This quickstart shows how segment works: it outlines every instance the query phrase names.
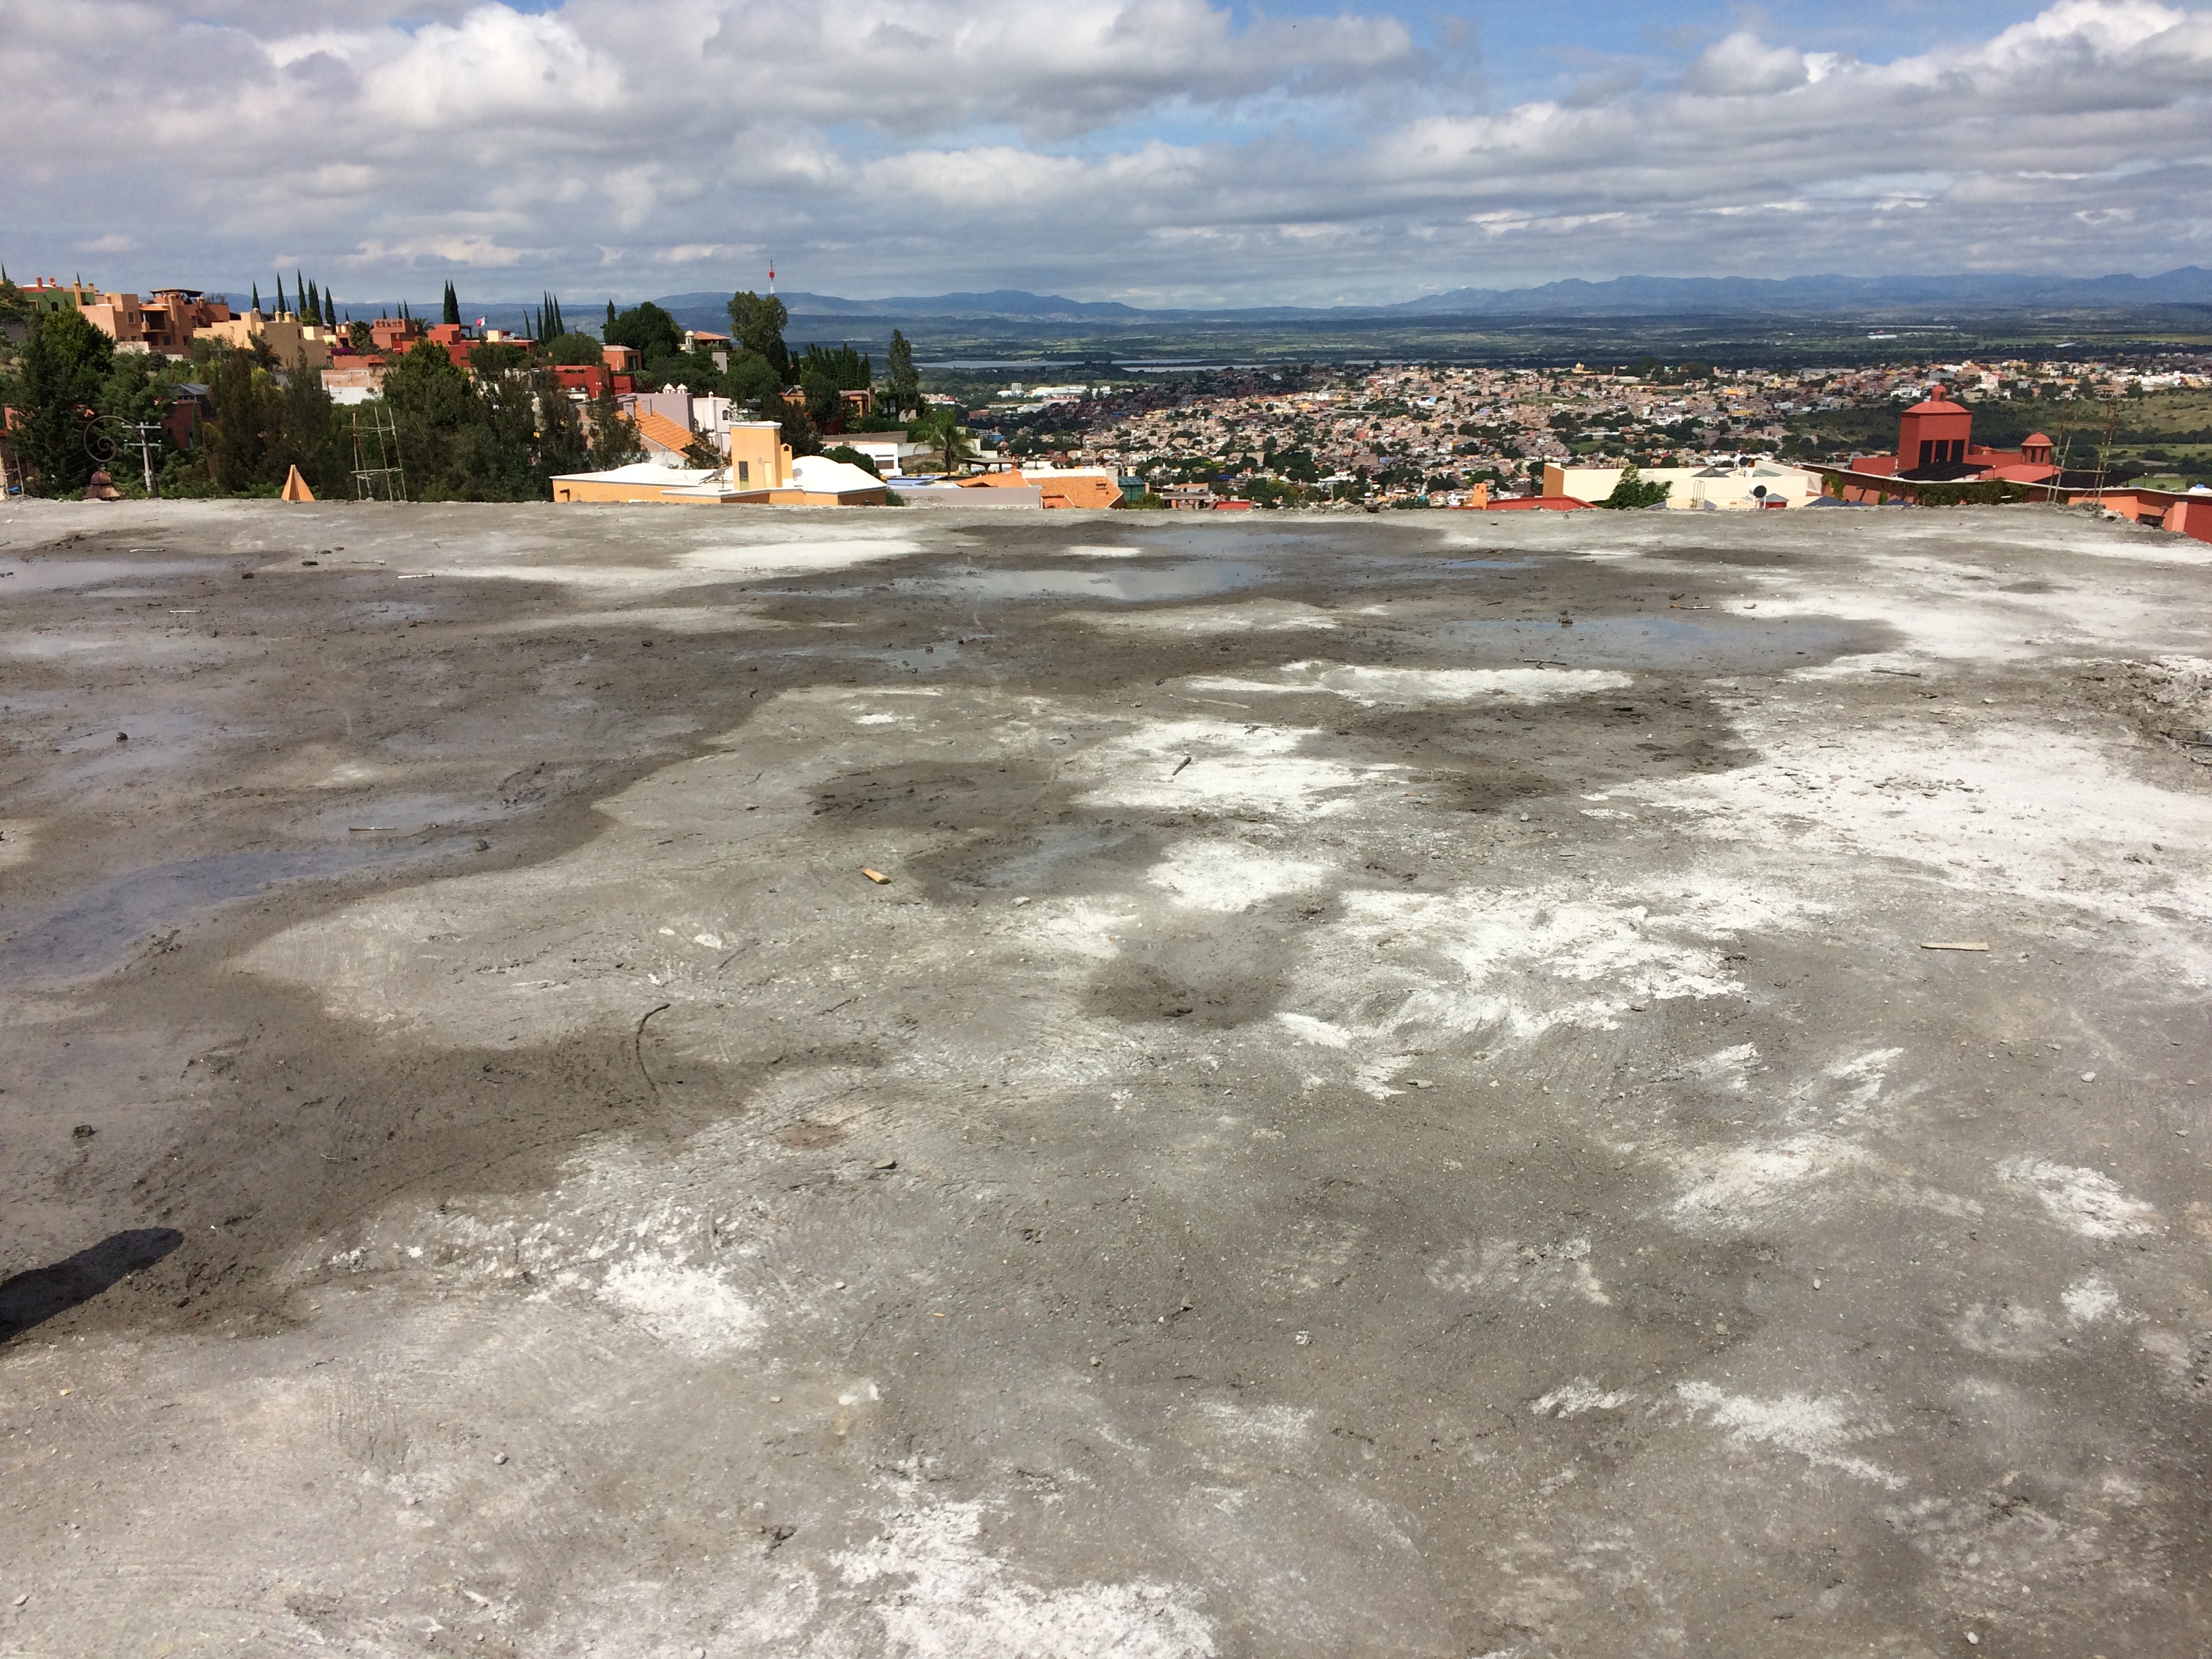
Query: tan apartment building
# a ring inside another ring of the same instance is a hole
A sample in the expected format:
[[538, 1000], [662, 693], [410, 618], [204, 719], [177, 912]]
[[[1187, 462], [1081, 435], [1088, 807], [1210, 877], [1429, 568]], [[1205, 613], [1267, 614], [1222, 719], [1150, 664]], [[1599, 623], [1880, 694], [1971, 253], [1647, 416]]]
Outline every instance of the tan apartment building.
[[194, 337], [217, 340], [236, 349], [250, 349], [252, 338], [258, 335], [283, 368], [319, 371], [328, 367], [335, 338], [334, 331], [319, 324], [304, 322], [291, 312], [269, 316], [257, 309], [195, 331]]
[[109, 292], [78, 307], [86, 319], [114, 339], [119, 349], [144, 351], [176, 358], [189, 356], [191, 338], [201, 330], [227, 323], [233, 315], [226, 301], [207, 300], [200, 289], [171, 289], [158, 290], [143, 301], [137, 294]]

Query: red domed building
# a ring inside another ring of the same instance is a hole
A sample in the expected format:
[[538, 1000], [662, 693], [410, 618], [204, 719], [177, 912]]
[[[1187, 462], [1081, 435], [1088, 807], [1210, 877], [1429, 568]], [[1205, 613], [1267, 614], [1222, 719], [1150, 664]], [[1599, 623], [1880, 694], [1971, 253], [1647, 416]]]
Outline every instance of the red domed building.
[[2019, 451], [1994, 450], [1972, 442], [1972, 411], [1945, 397], [1945, 387], [1936, 386], [1928, 398], [1908, 408], [1900, 415], [1897, 452], [1893, 455], [1855, 457], [1850, 471], [1919, 481], [1978, 481], [1992, 477], [2025, 483], [2047, 483], [2056, 476], [2051, 439], [2039, 433], [2032, 434]]
[[2056, 464], [2051, 440], [2041, 432], [2031, 434], [2018, 451], [1996, 451], [1972, 442], [1972, 411], [1948, 399], [1938, 385], [1928, 398], [1901, 414], [1896, 454], [1855, 457], [1844, 468], [1809, 464], [1807, 469], [1824, 477], [1827, 494], [1847, 503], [1870, 504], [1919, 499], [1911, 483], [2008, 483], [2027, 486], [2026, 498], [2070, 504], [2088, 503], [2136, 523], [2212, 542], [2212, 494], [2200, 485], [2187, 493], [2151, 490], [2131, 485], [2081, 487], [2080, 473], [2070, 482]]

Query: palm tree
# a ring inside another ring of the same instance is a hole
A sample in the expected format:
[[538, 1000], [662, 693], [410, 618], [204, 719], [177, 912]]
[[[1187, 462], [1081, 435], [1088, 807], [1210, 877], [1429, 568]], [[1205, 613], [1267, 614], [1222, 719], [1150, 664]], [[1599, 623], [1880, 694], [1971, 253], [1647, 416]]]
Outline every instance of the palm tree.
[[927, 412], [908, 428], [911, 437], [936, 452], [939, 472], [952, 476], [977, 456], [968, 429], [960, 424], [957, 411], [947, 406]]

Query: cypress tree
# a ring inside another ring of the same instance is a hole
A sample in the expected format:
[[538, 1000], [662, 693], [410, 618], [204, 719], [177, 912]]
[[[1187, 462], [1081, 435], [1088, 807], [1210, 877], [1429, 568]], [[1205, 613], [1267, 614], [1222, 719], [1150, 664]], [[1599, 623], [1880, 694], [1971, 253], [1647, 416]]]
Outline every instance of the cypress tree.
[[322, 312], [325, 326], [334, 330], [338, 323], [333, 298], [326, 289], [322, 295]]
[[261, 307], [261, 300], [258, 293], [258, 281], [252, 284], [252, 310], [258, 312]]
[[311, 320], [317, 322], [321, 321], [321, 307], [319, 286], [310, 281], [306, 286], [307, 301], [306, 313]]
[[[605, 327], [611, 328], [617, 321], [617, 309], [614, 302], [610, 298], [606, 307]], [[602, 338], [605, 339], [605, 336], [603, 330]]]
[[459, 324], [461, 319], [457, 292], [453, 283], [449, 279], [445, 285], [442, 321], [447, 324]]
[[295, 270], [295, 297], [301, 315], [308, 321], [319, 320], [319, 310], [310, 307], [308, 304], [308, 288], [302, 273]]

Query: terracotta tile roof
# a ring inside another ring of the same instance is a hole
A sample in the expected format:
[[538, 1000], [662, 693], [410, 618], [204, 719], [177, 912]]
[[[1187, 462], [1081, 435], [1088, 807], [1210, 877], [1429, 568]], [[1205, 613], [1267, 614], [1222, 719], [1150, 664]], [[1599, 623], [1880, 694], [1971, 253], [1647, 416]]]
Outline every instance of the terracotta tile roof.
[[645, 410], [635, 413], [631, 418], [641, 436], [650, 444], [681, 453], [693, 441], [694, 434], [679, 423], [654, 411]]

